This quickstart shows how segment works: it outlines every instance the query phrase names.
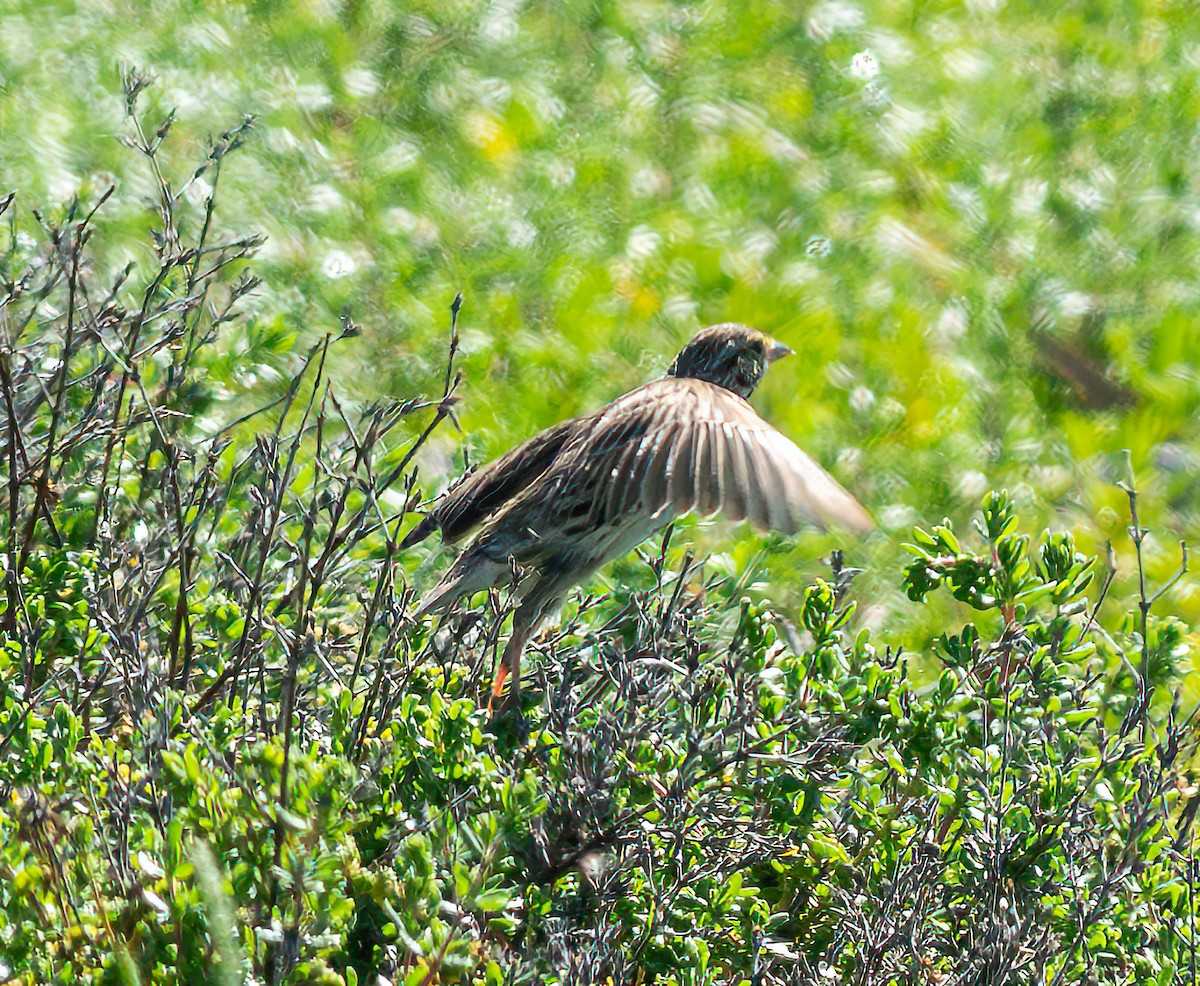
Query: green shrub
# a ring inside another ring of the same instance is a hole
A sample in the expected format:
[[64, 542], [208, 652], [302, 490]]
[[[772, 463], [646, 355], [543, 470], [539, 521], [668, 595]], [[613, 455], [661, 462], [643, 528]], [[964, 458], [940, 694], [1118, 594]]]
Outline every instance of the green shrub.
[[[623, 587], [573, 601], [558, 628], [535, 647], [524, 731], [481, 711], [506, 608], [498, 594], [433, 633], [405, 619], [424, 557], [398, 554], [399, 527], [418, 502], [414, 454], [456, 404], [453, 341], [441, 395], [354, 407], [326, 377], [327, 353], [358, 333], [350, 317], [296, 361], [278, 330], [239, 318], [239, 303], [256, 285], [244, 269], [256, 239], [210, 240], [211, 199], [192, 215], [163, 180], [153, 270], [104, 275], [90, 260], [96, 203], [74, 203], [46, 223], [46, 243], [5, 254], [0, 449], [7, 469], [1, 520], [4, 590], [0, 610], [0, 938], [5, 980], [26, 983], [495, 983], [1109, 983], [1186, 981], [1194, 964], [1195, 720], [1173, 698], [1185, 637], [1180, 623], [1153, 615], [1151, 595], [1102, 607], [1111, 584], [1065, 532], [1024, 532], [1007, 493], [988, 494], [975, 533], [960, 538], [949, 523], [913, 531], [912, 561], [898, 577], [914, 607], [945, 587], [955, 601], [940, 639], [910, 653], [863, 624], [841, 554], [794, 610], [747, 591], [739, 573], [670, 548], [619, 563]], [[241, 127], [217, 137], [203, 166], [215, 188], [224, 157], [240, 147]], [[153, 167], [170, 122], [133, 140]], [[262, 408], [244, 382], [250, 375], [281, 380]], [[141, 81], [127, 80], [132, 127]]]

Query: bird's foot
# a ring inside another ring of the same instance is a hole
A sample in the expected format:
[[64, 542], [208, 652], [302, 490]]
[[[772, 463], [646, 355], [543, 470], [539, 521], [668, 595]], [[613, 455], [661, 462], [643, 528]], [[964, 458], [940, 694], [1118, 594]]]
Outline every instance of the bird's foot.
[[493, 734], [514, 736], [519, 745], [523, 745], [528, 742], [530, 735], [530, 727], [519, 697], [519, 692], [515, 697], [513, 692], [509, 692], [498, 700], [494, 699], [488, 705], [489, 723], [488, 728]]

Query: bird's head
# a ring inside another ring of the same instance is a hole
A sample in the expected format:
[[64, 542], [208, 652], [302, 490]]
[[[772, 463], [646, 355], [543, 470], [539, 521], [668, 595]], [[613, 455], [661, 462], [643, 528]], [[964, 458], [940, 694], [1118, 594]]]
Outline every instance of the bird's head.
[[738, 323], [722, 323], [702, 329], [680, 352], [668, 371], [669, 376], [705, 380], [729, 390], [747, 399], [761, 379], [770, 363], [793, 352], [789, 348], [754, 328]]

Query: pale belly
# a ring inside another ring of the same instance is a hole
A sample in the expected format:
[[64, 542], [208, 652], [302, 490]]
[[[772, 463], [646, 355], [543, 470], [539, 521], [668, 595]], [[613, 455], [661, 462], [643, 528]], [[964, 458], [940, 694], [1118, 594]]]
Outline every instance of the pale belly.
[[639, 513], [629, 514], [622, 524], [608, 527], [591, 535], [576, 549], [579, 554], [595, 559], [593, 567], [598, 567], [633, 550], [673, 520], [675, 515], [668, 508], [655, 516], [649, 517]]

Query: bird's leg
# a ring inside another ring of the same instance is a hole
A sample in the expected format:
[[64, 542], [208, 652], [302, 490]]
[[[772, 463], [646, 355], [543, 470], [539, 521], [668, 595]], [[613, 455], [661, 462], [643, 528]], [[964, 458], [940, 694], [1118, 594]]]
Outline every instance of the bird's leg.
[[489, 703], [489, 713], [494, 712], [501, 698], [505, 681], [511, 674], [512, 680], [507, 700], [503, 704], [519, 709], [520, 663], [524, 649], [541, 614], [528, 608], [528, 600], [520, 605], [514, 615], [512, 632], [499, 660]]
[[503, 692], [503, 686], [511, 672], [511, 663], [510, 652], [513, 648], [513, 642], [516, 638], [514, 633], [507, 644], [498, 662], [489, 702], [489, 712], [491, 712]]
[[561, 598], [564, 591], [574, 580], [568, 575], [542, 576], [525, 596], [514, 614], [512, 632], [500, 659], [489, 703], [489, 713], [496, 709], [503, 690], [504, 681], [511, 675], [512, 680], [507, 699], [504, 704], [516, 708], [519, 712], [520, 663], [526, 644], [546, 614]]

